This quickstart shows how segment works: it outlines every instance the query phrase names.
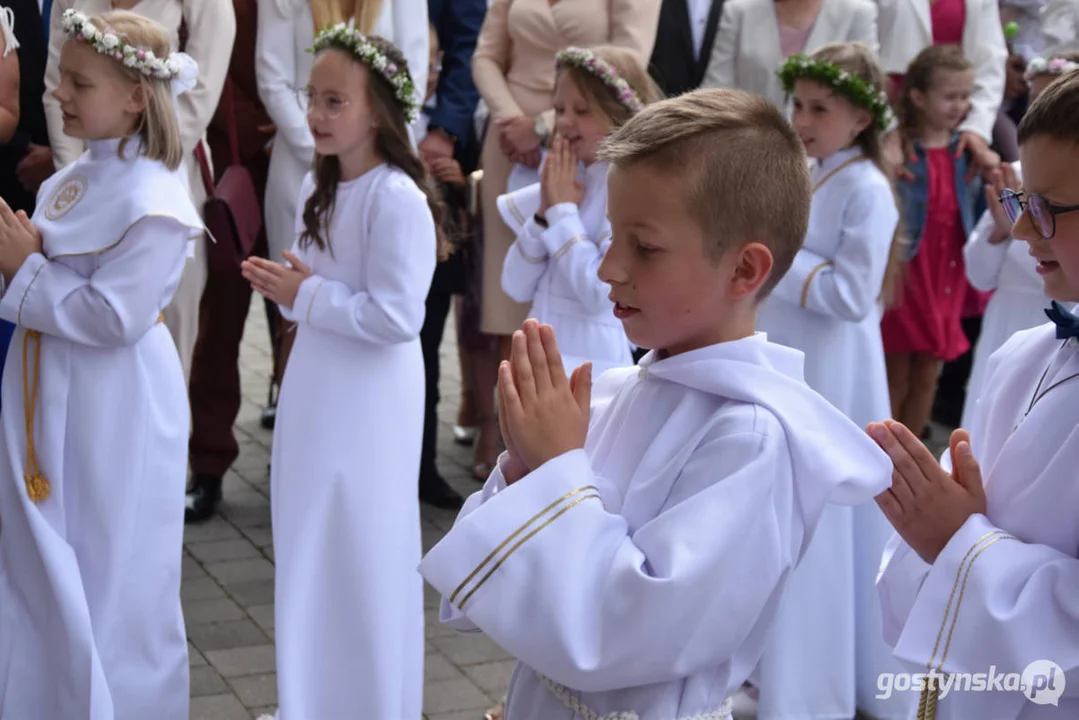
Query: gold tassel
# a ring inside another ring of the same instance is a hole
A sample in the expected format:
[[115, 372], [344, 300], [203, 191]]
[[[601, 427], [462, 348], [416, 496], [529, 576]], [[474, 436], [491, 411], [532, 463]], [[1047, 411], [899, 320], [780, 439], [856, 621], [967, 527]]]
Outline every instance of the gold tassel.
[[925, 679], [919, 702], [916, 720], [934, 720], [937, 701], [937, 681], [935, 677], [928, 675]]
[[[39, 503], [47, 499], [51, 493], [51, 486], [48, 480], [41, 472], [37, 462], [36, 453], [33, 436], [36, 407], [40, 376], [41, 335], [38, 330], [25, 330], [22, 350], [23, 372], [24, 408], [27, 447], [26, 456], [26, 471], [24, 479], [29, 497], [34, 503]], [[35, 343], [34, 355], [33, 382], [29, 376], [28, 351], [31, 340]]]

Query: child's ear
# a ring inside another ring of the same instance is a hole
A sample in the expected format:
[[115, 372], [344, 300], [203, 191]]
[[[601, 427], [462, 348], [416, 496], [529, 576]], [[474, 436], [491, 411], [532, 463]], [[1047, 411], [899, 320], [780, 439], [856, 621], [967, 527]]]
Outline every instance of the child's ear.
[[859, 135], [867, 129], [872, 124], [874, 119], [872, 114], [868, 111], [864, 109], [859, 109], [859, 116], [856, 125], [857, 131], [856, 136]]
[[731, 275], [728, 282], [728, 293], [730, 298], [737, 300], [743, 299], [757, 292], [770, 275], [774, 264], [774, 258], [769, 248], [758, 242], [751, 242], [734, 251], [736, 255]]
[[923, 112], [925, 111], [926, 99], [925, 95], [922, 91], [914, 89], [909, 90], [909, 96], [916, 109]]
[[146, 109], [154, 91], [145, 83], [139, 82], [134, 85], [132, 92], [124, 109], [127, 113], [135, 115], [141, 113]]

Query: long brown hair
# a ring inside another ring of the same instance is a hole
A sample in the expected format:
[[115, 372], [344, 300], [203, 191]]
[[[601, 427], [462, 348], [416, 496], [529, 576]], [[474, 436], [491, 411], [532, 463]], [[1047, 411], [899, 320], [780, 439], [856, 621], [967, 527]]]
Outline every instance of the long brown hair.
[[921, 139], [922, 116], [911, 95], [916, 91], [925, 94], [931, 89], [937, 70], [969, 71], [973, 68], [958, 45], [932, 45], [920, 52], [908, 67], [899, 101], [898, 115], [900, 124], [899, 131], [904, 142], [905, 151], [909, 151], [915, 141]]
[[[445, 207], [423, 165], [412, 146], [403, 110], [395, 98], [395, 90], [388, 80], [379, 73], [373, 72], [346, 47], [332, 45], [321, 52], [336, 50], [347, 53], [368, 72], [368, 104], [377, 121], [375, 131], [375, 149], [388, 163], [404, 172], [424, 193], [435, 223], [438, 259], [442, 260], [449, 256], [449, 247], [442, 228], [445, 217]], [[314, 163], [315, 189], [305, 203], [302, 217], [304, 228], [300, 237], [300, 247], [309, 247], [312, 243], [322, 250], [332, 252], [329, 239], [329, 226], [334, 210], [337, 189], [340, 178], [340, 163], [337, 156], [324, 156], [316, 153]], [[408, 72], [407, 62], [400, 50], [382, 37], [371, 36], [366, 39], [391, 62]]]
[[[836, 43], [821, 48], [812, 55], [813, 59], [832, 63], [848, 73], [861, 79], [880, 93], [886, 89], [887, 76], [869, 47], [862, 43]], [[900, 218], [893, 235], [880, 295], [880, 300], [885, 307], [891, 307], [897, 299], [903, 272], [903, 261], [907, 245], [900, 211]], [[855, 139], [854, 143], [859, 147], [864, 155], [871, 160], [889, 181], [897, 210], [901, 210], [893, 180], [895, 169], [884, 157], [884, 134], [874, 120]]]
[[383, 7], [384, 0], [310, 0], [314, 28], [316, 33], [326, 27], [353, 19], [362, 34], [368, 35], [372, 32]]

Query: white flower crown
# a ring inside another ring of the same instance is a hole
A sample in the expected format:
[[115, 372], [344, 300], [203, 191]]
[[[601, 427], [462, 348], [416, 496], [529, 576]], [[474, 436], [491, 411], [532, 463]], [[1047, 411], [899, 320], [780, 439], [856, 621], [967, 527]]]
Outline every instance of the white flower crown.
[[1048, 59], [1037, 57], [1030, 61], [1025, 72], [1024, 77], [1028, 84], [1038, 75], [1047, 75], [1058, 76], [1079, 69], [1079, 64], [1060, 57], [1056, 57]]
[[338, 47], [348, 51], [374, 71], [381, 75], [393, 88], [395, 98], [408, 123], [412, 123], [417, 119], [419, 112], [414, 83], [407, 69], [399, 66], [387, 57], [356, 28], [354, 20], [350, 20], [346, 23], [338, 23], [321, 30], [316, 37], [313, 46], [308, 52], [316, 53], [330, 47]]
[[578, 68], [598, 78], [609, 88], [620, 103], [633, 113], [639, 112], [643, 108], [643, 104], [637, 94], [630, 86], [626, 80], [620, 77], [614, 67], [599, 57], [591, 50], [574, 47], [569, 47], [559, 52], [556, 57], [556, 66], [560, 69], [571, 67]]
[[74, 9], [68, 9], [62, 15], [62, 27], [66, 33], [88, 44], [99, 53], [109, 56], [148, 77], [160, 80], [170, 80], [180, 74], [182, 67], [173, 54], [166, 58], [158, 58], [149, 48], [131, 45], [123, 41], [118, 34], [109, 29], [101, 30], [92, 22], [88, 16]]

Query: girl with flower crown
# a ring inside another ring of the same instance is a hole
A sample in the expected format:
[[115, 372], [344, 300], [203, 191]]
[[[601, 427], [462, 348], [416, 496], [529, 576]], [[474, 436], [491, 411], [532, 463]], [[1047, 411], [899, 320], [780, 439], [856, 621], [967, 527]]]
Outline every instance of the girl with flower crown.
[[161, 314], [177, 288], [191, 244], [204, 232], [187, 190], [174, 96], [193, 87], [198, 71], [189, 57], [169, 54], [169, 41], [162, 27], [139, 15], [120, 11], [90, 18], [70, 9], [62, 17], [68, 37], [60, 53], [60, 83], [54, 94], [63, 109], [65, 133], [88, 142], [89, 150], [42, 185], [32, 219], [0, 202], [0, 270], [4, 288], [0, 316], [18, 325], [3, 380], [3, 427], [0, 444], [0, 717], [48, 720], [181, 719], [188, 718], [188, 655], [180, 599], [183, 506], [189, 413], [181, 362]]
[[410, 142], [408, 126], [419, 110], [414, 85], [401, 50], [382, 38], [364, 36], [349, 22], [320, 31], [314, 46], [315, 58], [306, 90], [307, 121], [315, 144], [315, 167], [305, 178], [295, 225], [296, 243], [285, 255], [288, 266], [253, 257], [242, 266], [245, 278], [299, 327], [282, 385], [274, 431], [271, 482], [275, 560], [275, 618], [279, 720], [420, 718], [422, 709], [424, 626], [422, 581], [416, 570], [421, 554], [417, 483], [425, 409], [425, 373], [420, 338], [426, 299], [439, 255], [443, 209]]
[[541, 170], [541, 182], [498, 197], [498, 208], [504, 221], [517, 235], [505, 259], [502, 274], [502, 289], [517, 302], [531, 303], [530, 316], [556, 329], [567, 372], [586, 362], [591, 362], [595, 376], [607, 369], [633, 364], [631, 347], [608, 295], [610, 287], [599, 279], [596, 272], [612, 239], [607, 213], [607, 163], [596, 161], [596, 152], [605, 135], [621, 125], [646, 104], [662, 96], [634, 52], [608, 45], [589, 49], [571, 48], [559, 52], [554, 101], [557, 135]]
[[[776, 74], [792, 101], [792, 123], [813, 163], [811, 212], [806, 238], [791, 267], [759, 309], [757, 327], [773, 341], [805, 352], [804, 380], [859, 426], [889, 417], [887, 382], [879, 324], [883, 305], [889, 301], [901, 261], [902, 243], [897, 232], [899, 211], [883, 155], [883, 139], [894, 119], [885, 94], [886, 76], [869, 47], [858, 42], [825, 45], [810, 56], [791, 55]], [[792, 575], [771, 640], [754, 677], [760, 693], [757, 717], [768, 720], [798, 717], [851, 718], [865, 699], [859, 693], [860, 666], [872, 664], [872, 653], [862, 654], [876, 639], [881, 656], [888, 653], [872, 623], [875, 601], [869, 565], [877, 565], [889, 526], [873, 504], [861, 508], [828, 507], [802, 561]]]

